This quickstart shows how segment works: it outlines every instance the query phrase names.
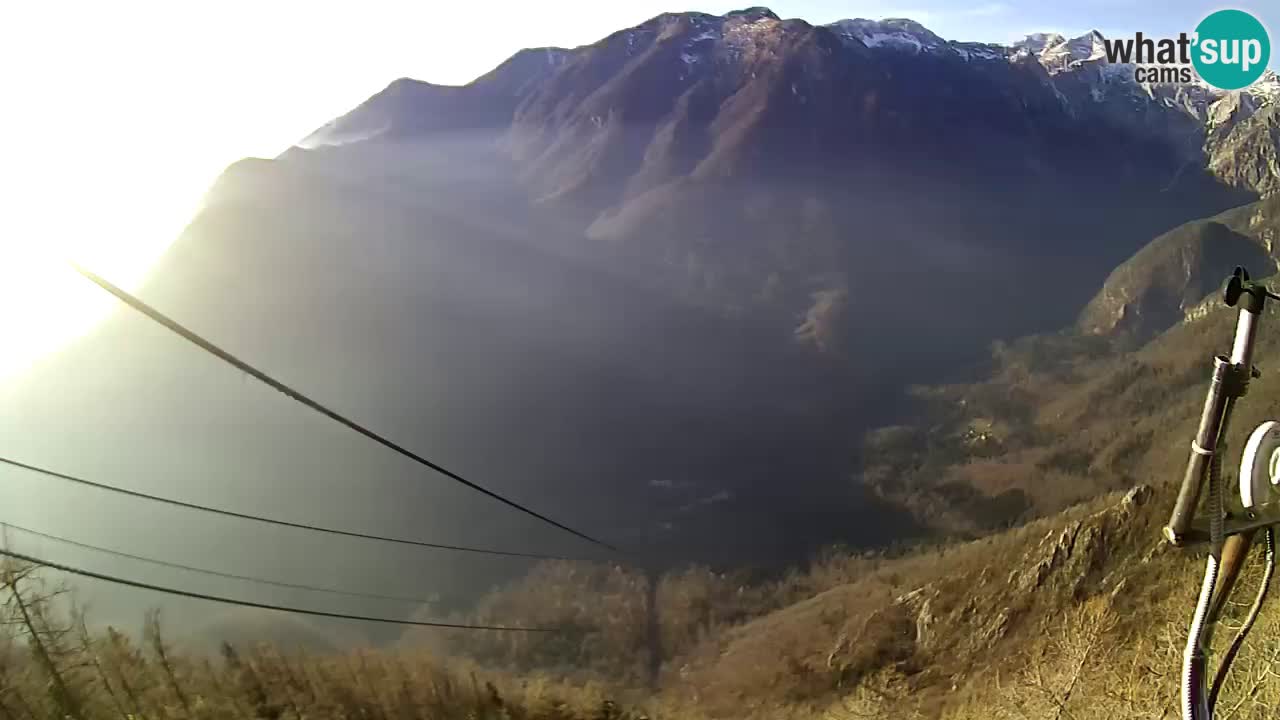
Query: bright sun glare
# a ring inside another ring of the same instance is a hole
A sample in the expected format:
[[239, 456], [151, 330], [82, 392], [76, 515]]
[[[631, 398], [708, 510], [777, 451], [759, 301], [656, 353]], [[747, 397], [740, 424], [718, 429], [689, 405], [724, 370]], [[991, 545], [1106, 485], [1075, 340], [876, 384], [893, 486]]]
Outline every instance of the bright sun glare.
[[[72, 259], [127, 288], [136, 287], [148, 269], [180, 231], [197, 206], [203, 189], [217, 172], [206, 167], [213, 160], [146, 146], [117, 119], [105, 118], [94, 133], [74, 133], [61, 124], [64, 120], [49, 120], [44, 128], [34, 128], [25, 135], [31, 140], [8, 148], [4, 196], [16, 199], [0, 217], [0, 328], [0, 379], [11, 376], [92, 328], [116, 306], [113, 298], [72, 271], [64, 260]], [[107, 98], [97, 98], [99, 106], [106, 106]], [[113, 137], [124, 142], [105, 141]]]
[[4, 67], [25, 69], [6, 75], [6, 95], [21, 99], [23, 112], [7, 112], [3, 120], [5, 151], [0, 186], [6, 201], [0, 224], [0, 379], [11, 376], [90, 329], [116, 306], [114, 299], [74, 273], [63, 261], [71, 258], [127, 288], [134, 288], [191, 216], [205, 189], [225, 164], [235, 159], [237, 136], [213, 144], [200, 139], [214, 129], [192, 116], [200, 107], [197, 96], [176, 82], [181, 70], [156, 61], [168, 48], [130, 36], [126, 27], [138, 17], [111, 17], [112, 9], [87, 5], [77, 10], [79, 23], [58, 23], [56, 33], [46, 32], [56, 18], [39, 16], [38, 3], [15, 7], [19, 17], [7, 27], [24, 29], [10, 34], [0, 57]]
[[64, 259], [73, 259], [127, 287], [135, 286], [162, 251], [174, 233], [147, 227], [140, 223], [111, 226], [93, 221], [90, 217], [72, 214], [65, 223], [56, 223], [74, 242], [24, 242], [25, 238], [41, 237], [45, 228], [32, 223], [17, 224], [6, 231], [6, 240], [0, 250], [0, 323], [6, 330], [0, 337], [0, 379], [12, 375], [89, 330], [115, 307], [115, 299], [76, 274], [65, 263]]
[[587, 42], [668, 9], [650, 1], [614, 5], [565, 0], [554, 13], [533, 2], [503, 8], [503, 22], [489, 23], [479, 44], [474, 33], [456, 31], [473, 23], [473, 8], [465, 3], [386, 3], [385, 7], [356, 10], [335, 0], [232, 0], [200, 4], [157, 0], [124, 0], [110, 3], [18, 3], [6, 8], [0, 56], [6, 112], [0, 114], [0, 198], [0, 328], [0, 379], [10, 376], [87, 331], [116, 305], [110, 297], [63, 266], [59, 257], [67, 255], [126, 289], [134, 289], [192, 215], [208, 187], [226, 166], [245, 156], [273, 157], [328, 119], [339, 116], [394, 79], [406, 75], [441, 82], [464, 82], [499, 64], [514, 48], [549, 41], [569, 45]]
[[113, 298], [70, 270], [63, 258], [71, 258], [126, 289], [134, 289], [192, 216], [209, 186], [227, 165], [245, 156], [274, 156], [319, 123], [373, 91], [365, 77], [320, 63], [304, 72], [303, 59], [326, 56], [303, 51], [280, 60], [279, 29], [288, 25], [289, 8], [259, 9], [248, 3], [193, 7], [183, 3], [143, 3], [82, 4], [73, 11], [76, 22], [66, 23], [66, 11], [38, 3], [19, 4], [6, 19], [7, 28], [22, 28], [0, 43], [0, 66], [23, 71], [6, 73], [5, 96], [19, 101], [0, 118], [5, 157], [0, 164], [0, 189], [6, 201], [0, 224], [0, 379], [9, 378], [86, 332], [117, 306]]
[[[0, 187], [8, 201], [0, 220], [0, 328], [0, 379], [12, 376], [90, 329], [116, 306], [114, 299], [74, 273], [63, 261], [71, 258], [127, 288], [135, 287], [196, 209], [203, 190], [227, 161], [215, 155], [222, 147], [179, 142], [183, 118], [163, 105], [165, 97], [152, 91], [139, 57], [101, 47], [104, 42], [73, 30], [63, 36], [70, 47], [84, 42], [91, 54], [54, 57], [40, 72], [14, 73], [17, 95], [32, 110], [5, 116], [5, 158]], [[11, 50], [39, 58], [43, 52], [20, 41], [0, 53], [6, 67], [26, 67], [3, 56]], [[132, 76], [147, 82], [107, 82], [107, 78]], [[100, 62], [85, 62], [98, 49]]]
[[[0, 379], [11, 376], [85, 332], [116, 306], [112, 298], [60, 264], [65, 254], [124, 288], [133, 290], [193, 214], [208, 187], [226, 166], [245, 156], [273, 157], [326, 120], [341, 114], [396, 77], [445, 67], [464, 77], [476, 69], [458, 66], [460, 43], [467, 41], [446, 13], [465, 13], [465, 6], [404, 5], [404, 22], [385, 23], [385, 13], [298, 1], [265, 3], [243, 0], [199, 4], [148, 0], [128, 0], [120, 3], [20, 3], [5, 11], [6, 36], [0, 47], [7, 112], [0, 114], [0, 192], [5, 199], [0, 223]], [[496, 63], [496, 56], [471, 58], [476, 68]], [[519, 46], [518, 38], [502, 37], [494, 45]]]

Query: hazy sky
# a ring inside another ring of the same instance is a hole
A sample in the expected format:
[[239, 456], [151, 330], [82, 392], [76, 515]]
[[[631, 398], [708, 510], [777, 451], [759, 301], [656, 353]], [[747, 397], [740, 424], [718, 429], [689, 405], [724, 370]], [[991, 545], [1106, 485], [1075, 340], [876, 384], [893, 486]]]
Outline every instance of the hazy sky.
[[[0, 55], [7, 110], [0, 121], [5, 141], [0, 187], [11, 200], [0, 220], [0, 321], [13, 330], [0, 343], [0, 376], [27, 363], [29, 353], [102, 313], [97, 292], [30, 261], [13, 262], [13, 253], [61, 247], [125, 285], [136, 283], [147, 264], [185, 223], [206, 187], [226, 165], [244, 156], [271, 156], [402, 75], [442, 83], [462, 83], [493, 67], [519, 47], [585, 44], [663, 11], [693, 9], [719, 13], [740, 7], [741, 3], [634, 0], [623, 3], [569, 0], [510, 3], [259, 1], [185, 2], [123, 2], [17, 3], [6, 8]], [[820, 23], [846, 17], [912, 17], [950, 39], [1007, 41], [1038, 30], [1080, 33], [1094, 26], [1106, 33], [1172, 33], [1189, 29], [1217, 3], [1203, 0], [1075, 0], [1063, 4], [1031, 0], [977, 0], [961, 3], [939, 0], [796, 0], [772, 4], [776, 13]], [[1232, 5], [1251, 10], [1272, 27], [1280, 27], [1280, 5], [1269, 0], [1243, 0]], [[57, 290], [32, 302], [40, 287]]]

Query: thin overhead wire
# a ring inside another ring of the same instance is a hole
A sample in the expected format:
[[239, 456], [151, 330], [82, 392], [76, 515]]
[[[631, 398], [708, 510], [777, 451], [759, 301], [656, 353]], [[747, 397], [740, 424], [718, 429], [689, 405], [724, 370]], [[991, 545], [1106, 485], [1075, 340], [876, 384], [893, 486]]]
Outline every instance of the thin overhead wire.
[[353, 421], [287, 385], [278, 381], [188, 329], [131, 294], [71, 260], [67, 262], [78, 273], [138, 311], [202, 349], [292, 399], [397, 453], [499, 502], [593, 544], [618, 552], [614, 546], [572, 528], [471, 481]]
[[330, 612], [240, 600], [151, 584], [47, 561], [30, 555], [2, 548], [0, 554], [17, 560], [52, 569], [97, 580], [170, 595], [231, 605], [322, 617], [369, 622], [438, 628], [495, 631], [537, 633], [560, 632], [554, 628], [491, 625], [408, 620]]
[[535, 559], [548, 559], [571, 560], [576, 558], [547, 554], [479, 548], [421, 541], [349, 531], [249, 514], [182, 501], [118, 487], [55, 471], [0, 456], [0, 463], [65, 481], [125, 496], [228, 517], [327, 534], [444, 550]]
[[13, 529], [25, 534], [84, 549], [99, 553], [188, 572], [285, 588], [353, 597], [424, 605], [430, 603], [428, 599], [391, 595], [350, 591], [334, 588], [292, 583], [207, 569], [109, 549], [0, 521], [0, 529]]

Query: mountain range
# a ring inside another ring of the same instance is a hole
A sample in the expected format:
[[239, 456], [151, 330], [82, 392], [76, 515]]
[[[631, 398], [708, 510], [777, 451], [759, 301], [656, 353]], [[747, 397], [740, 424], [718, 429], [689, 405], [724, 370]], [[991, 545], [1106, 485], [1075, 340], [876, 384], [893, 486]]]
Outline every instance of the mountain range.
[[[887, 331], [848, 311], [894, 289], [899, 269], [911, 266], [948, 294], [985, 286], [985, 302], [969, 296], [944, 320], [927, 318], [924, 306], [907, 307], [923, 336], [961, 346], [1054, 324], [1075, 312], [1105, 273], [1160, 231], [1275, 190], [1275, 114], [1280, 82], [1272, 71], [1245, 92], [1225, 93], [1207, 87], [1135, 83], [1131, 66], [1108, 64], [1099, 32], [1072, 39], [1042, 33], [1008, 47], [945, 41], [912, 20], [847, 20], [817, 27], [755, 8], [719, 17], [694, 13], [666, 14], [582, 48], [526, 50], [465, 88], [446, 88], [402, 79], [304, 140], [305, 147], [341, 145], [351, 138], [422, 139], [449, 132], [496, 133], [536, 206], [576, 220], [572, 233], [586, 236], [572, 251], [591, 255], [669, 293], [719, 311], [763, 318], [820, 348], [854, 350], [857, 338]], [[1047, 259], [1068, 270], [1031, 316], [1013, 310], [1018, 289], [994, 280], [1028, 271]]]
[[[868, 450], [867, 431], [895, 426], [920, 410], [907, 388], [973, 379], [984, 371], [992, 342], [1063, 329], [1077, 338], [1151, 337], [1189, 316], [1229, 266], [1243, 260], [1259, 275], [1273, 270], [1280, 81], [1273, 72], [1247, 91], [1136, 83], [1131, 67], [1108, 64], [1097, 32], [1076, 39], [1041, 33], [1009, 46], [947, 41], [911, 20], [847, 20], [819, 26], [753, 8], [726, 14], [668, 13], [579, 48], [528, 48], [464, 87], [399, 79], [274, 159], [236, 162], [212, 187], [200, 212], [158, 265], [140, 295], [220, 343], [445, 464], [586, 529], [647, 550], [656, 560], [777, 565], [832, 541], [871, 546], [929, 533], [951, 509], [946, 493], [929, 495], [939, 514], [907, 506], [924, 496], [892, 486], [901, 468]], [[517, 542], [527, 530], [499, 519], [464, 523], [455, 508], [426, 507], [421, 525]], [[208, 411], [223, 435], [199, 441], [239, 448], [269, 423], [216, 400]], [[989, 487], [963, 501], [987, 527], [1023, 513], [1028, 505]], [[308, 481], [336, 487], [352, 468], [300, 462], [282, 469], [295, 496]], [[115, 368], [121, 387], [148, 385], [150, 369], [139, 362]], [[62, 381], [68, 395], [105, 402], [104, 387], [76, 378]], [[84, 352], [127, 335], [118, 317], [79, 346]], [[160, 416], [192, 401], [179, 393], [156, 397], [148, 410]], [[916, 435], [879, 434], [871, 445], [897, 437], [909, 455], [928, 444]], [[246, 478], [269, 471], [244, 457]]]

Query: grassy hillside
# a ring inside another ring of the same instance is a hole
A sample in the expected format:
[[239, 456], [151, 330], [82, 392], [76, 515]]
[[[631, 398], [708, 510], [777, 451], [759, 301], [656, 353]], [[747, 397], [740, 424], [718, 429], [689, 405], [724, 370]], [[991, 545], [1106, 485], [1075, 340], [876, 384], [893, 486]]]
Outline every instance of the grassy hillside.
[[[809, 569], [773, 582], [738, 587], [727, 577], [698, 569], [664, 579], [658, 598], [665, 658], [656, 690], [642, 684], [644, 609], [638, 576], [617, 568], [546, 566], [520, 588], [493, 597], [492, 612], [558, 623], [571, 632], [541, 640], [523, 636], [506, 644], [479, 644], [456, 637], [408, 636], [400, 648], [323, 653], [229, 645], [215, 658], [180, 653], [165, 643], [155, 621], [137, 642], [113, 631], [95, 636], [58, 614], [44, 587], [19, 567], [6, 569], [5, 584], [19, 587], [34, 620], [28, 624], [8, 592], [0, 657], [0, 706], [6, 719], [144, 717], [520, 718], [558, 720], [623, 718], [1090, 717], [1103, 710], [1119, 718], [1157, 717], [1174, 711], [1177, 650], [1195, 588], [1198, 561], [1158, 544], [1156, 528], [1164, 510], [1146, 487], [1106, 497], [983, 539], [880, 558], [833, 553]], [[1280, 696], [1280, 686], [1255, 685], [1278, 652], [1270, 614], [1243, 658], [1228, 698], [1246, 698], [1246, 710]]]
[[109, 628], [100, 634], [89, 630], [83, 613], [65, 610], [59, 599], [64, 592], [31, 566], [9, 563], [0, 566], [4, 602], [0, 607], [0, 719], [9, 720], [126, 718], [133, 719], [328, 718], [430, 718], [437, 720], [625, 720], [639, 717], [618, 707], [598, 683], [572, 686], [540, 677], [512, 678], [501, 674], [480, 672], [474, 665], [456, 660], [447, 664], [422, 652], [357, 650], [348, 652], [308, 653], [277, 648], [267, 644], [224, 645], [218, 657], [180, 652], [166, 640], [158, 615], [149, 614], [141, 638], [133, 638]]

